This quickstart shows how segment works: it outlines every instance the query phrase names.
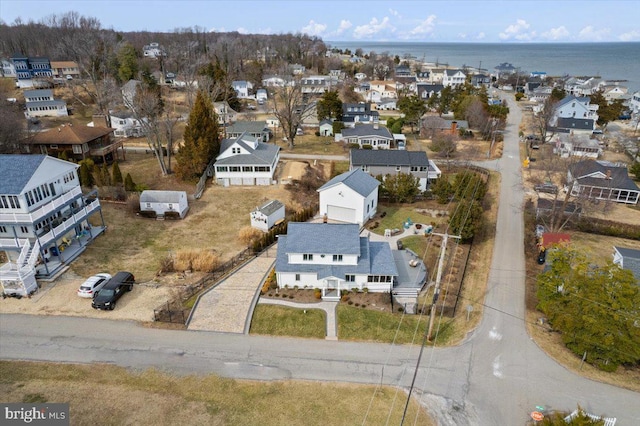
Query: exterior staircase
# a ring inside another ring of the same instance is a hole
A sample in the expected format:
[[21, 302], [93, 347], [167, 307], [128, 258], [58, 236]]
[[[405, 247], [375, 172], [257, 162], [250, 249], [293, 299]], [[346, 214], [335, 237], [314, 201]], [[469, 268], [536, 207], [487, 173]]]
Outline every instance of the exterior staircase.
[[3, 293], [9, 295], [26, 296], [36, 291], [38, 287], [35, 277], [36, 271], [36, 266], [40, 252], [40, 246], [37, 241], [32, 244], [28, 239], [17, 240], [16, 246], [21, 248], [19, 256], [15, 263], [10, 262], [0, 267], [0, 284], [2, 287]]

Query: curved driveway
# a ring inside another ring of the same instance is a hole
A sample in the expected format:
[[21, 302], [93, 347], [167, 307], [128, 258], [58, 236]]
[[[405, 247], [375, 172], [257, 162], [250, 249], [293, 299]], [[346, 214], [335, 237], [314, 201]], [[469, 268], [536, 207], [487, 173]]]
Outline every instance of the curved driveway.
[[[582, 378], [568, 371], [546, 356], [530, 339], [525, 330], [524, 284], [523, 221], [520, 207], [523, 201], [518, 146], [519, 109], [507, 94], [511, 109], [506, 132], [503, 158], [494, 164], [503, 173], [495, 247], [485, 302], [487, 306], [481, 324], [461, 346], [450, 348], [428, 348], [424, 353], [416, 384], [424, 396], [424, 401], [443, 425], [519, 425], [528, 420], [528, 414], [538, 405], [559, 409], [572, 410], [579, 404], [590, 412], [617, 417], [619, 426], [640, 424], [639, 394]], [[43, 360], [69, 362], [108, 362], [135, 368], [157, 367], [179, 373], [216, 373], [226, 377], [257, 379], [301, 379], [399, 385], [407, 388], [410, 383], [420, 348], [416, 347], [332, 341], [250, 336], [199, 331], [176, 331], [144, 328], [135, 323], [79, 318], [12, 315], [0, 315], [0, 358]]]

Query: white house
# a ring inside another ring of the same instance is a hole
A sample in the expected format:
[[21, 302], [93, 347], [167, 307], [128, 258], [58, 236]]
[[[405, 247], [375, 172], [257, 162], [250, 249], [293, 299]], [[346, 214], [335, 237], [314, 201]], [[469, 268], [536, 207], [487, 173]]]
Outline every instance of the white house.
[[451, 70], [447, 69], [444, 73], [442, 82], [443, 86], [447, 86], [454, 87], [464, 84], [466, 77], [465, 73], [461, 70], [457, 69], [458, 70]]
[[278, 236], [278, 248], [275, 269], [278, 287], [320, 288], [324, 300], [339, 300], [341, 290], [366, 289], [371, 292], [391, 292], [399, 272], [388, 242], [375, 242], [359, 235], [359, 225], [353, 224], [295, 223], [288, 224], [287, 234]]
[[386, 127], [375, 124], [359, 124], [352, 128], [343, 128], [342, 133], [338, 133], [334, 136], [336, 142], [344, 141], [350, 144], [358, 144], [361, 149], [364, 146], [369, 146], [373, 149], [390, 149], [393, 143], [394, 138], [390, 131]]
[[[145, 133], [142, 124], [131, 112], [125, 111], [120, 111], [118, 112], [111, 112], [110, 115], [111, 126], [114, 130], [114, 136], [126, 138], [133, 137], [142, 137]], [[95, 122], [91, 122], [87, 126], [95, 126]]]
[[244, 81], [232, 81], [232, 87], [236, 92], [237, 98], [245, 99], [251, 97], [250, 93], [253, 88], [253, 84], [250, 82], [242, 80]]
[[277, 223], [285, 219], [285, 206], [279, 200], [272, 200], [257, 208], [250, 213], [251, 226], [265, 232], [272, 228]]
[[319, 124], [319, 132], [321, 136], [333, 136], [333, 122], [329, 119], [323, 119]]
[[361, 169], [358, 168], [336, 176], [317, 190], [319, 194], [319, 206], [320, 214], [326, 215], [326, 219], [363, 225], [376, 214], [378, 201], [378, 188], [381, 183]]
[[[53, 276], [83, 252], [88, 244], [105, 230], [99, 201], [95, 192], [83, 195], [77, 174], [78, 165], [45, 155], [0, 155], [0, 168], [2, 175], [0, 182], [0, 251], [4, 251], [7, 262], [0, 267], [0, 284], [5, 294], [27, 295], [37, 290], [36, 278]], [[90, 224], [88, 219], [97, 212], [102, 225]]]
[[285, 78], [279, 76], [273, 75], [269, 76], [265, 76], [262, 81], [262, 85], [266, 87], [285, 87], [286, 85], [290, 85], [291, 80], [288, 77], [285, 81]]
[[158, 42], [153, 42], [148, 45], [143, 46], [143, 55], [144, 57], [155, 58], [166, 56], [167, 56], [162, 46], [160, 46]]
[[636, 281], [640, 283], [640, 250], [616, 246], [614, 246], [613, 263], [619, 266], [620, 268], [630, 270], [633, 274], [636, 280]]
[[54, 100], [52, 89], [39, 89], [35, 90], [28, 90], [24, 91], [26, 110], [26, 115], [29, 117], [42, 117], [46, 116], [53, 117], [59, 117], [68, 116], [68, 112], [66, 102], [62, 100]]
[[221, 102], [214, 102], [213, 104], [216, 114], [218, 118], [218, 123], [221, 125], [236, 122], [238, 113], [233, 109], [229, 105], [227, 101], [223, 101]]
[[214, 165], [216, 182], [224, 186], [235, 185], [271, 185], [279, 159], [279, 147], [272, 144], [263, 143], [260, 138], [244, 133], [236, 138], [222, 140], [220, 152]]
[[568, 118], [589, 119], [598, 120], [598, 116], [597, 111], [600, 106], [596, 104], [590, 105], [590, 97], [576, 97], [572, 95], [567, 96], [557, 103], [555, 110], [555, 116], [558, 118]]
[[244, 134], [258, 138], [263, 142], [268, 142], [271, 136], [269, 128], [266, 121], [237, 121], [226, 128], [226, 134], [227, 138], [237, 138]]
[[265, 102], [268, 98], [268, 94], [266, 89], [258, 89], [256, 92], [256, 101], [260, 102], [261, 101]]
[[177, 214], [181, 219], [185, 217], [189, 208], [186, 191], [147, 190], [144, 190], [140, 196], [140, 208], [141, 212], [155, 212], [157, 217], [166, 217], [168, 212], [170, 214]]
[[17, 77], [16, 70], [14, 64], [9, 60], [5, 59], [1, 59], [0, 64], [2, 68], [2, 73], [3, 77], [9, 78], [13, 78]]
[[640, 91], [636, 91], [638, 92], [634, 92], [630, 100], [629, 101], [629, 106], [632, 112], [636, 114], [640, 112]]
[[553, 136], [554, 146], [554, 153], [564, 158], [568, 158], [570, 156], [575, 156], [585, 158], [591, 158], [595, 159], [599, 158], [602, 153], [602, 149], [599, 144], [599, 141], [595, 139], [591, 139], [589, 135], [573, 134], [559, 133]]

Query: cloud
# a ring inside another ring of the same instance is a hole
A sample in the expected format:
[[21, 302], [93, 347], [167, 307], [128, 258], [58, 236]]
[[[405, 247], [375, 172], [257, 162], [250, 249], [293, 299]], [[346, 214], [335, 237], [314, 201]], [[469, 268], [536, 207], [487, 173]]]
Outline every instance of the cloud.
[[435, 27], [436, 15], [430, 15], [426, 19], [419, 23], [419, 25], [412, 29], [410, 33], [413, 36], [421, 36], [428, 35], [433, 33]]
[[395, 32], [395, 28], [389, 22], [389, 18], [385, 16], [381, 21], [374, 17], [368, 24], [362, 25], [356, 27], [353, 32], [353, 36], [357, 39], [365, 38], [369, 38], [376, 34], [387, 30], [391, 32]]
[[625, 33], [624, 33], [619, 36], [619, 40], [622, 41], [640, 41], [640, 31], [638, 30], [632, 30], [632, 31]]
[[476, 35], [475, 39], [477, 40], [481, 40], [485, 39], [486, 35], [484, 32], [480, 32]]
[[354, 25], [348, 20], [341, 20], [338, 29], [336, 30], [336, 34], [341, 34], [345, 31], [352, 27]]
[[594, 41], [601, 41], [607, 37], [610, 32], [609, 28], [597, 29], [590, 25], [585, 27], [579, 32], [578, 36], [581, 40]]
[[541, 37], [550, 40], [557, 40], [566, 39], [570, 34], [568, 30], [567, 30], [565, 26], [561, 26], [557, 28], [553, 28], [546, 32], [541, 33]]
[[529, 40], [534, 39], [536, 35], [535, 31], [528, 32], [530, 25], [525, 20], [521, 19], [517, 19], [515, 24], [509, 25], [503, 32], [499, 33], [499, 38], [503, 40], [508, 40], [512, 39], [519, 40]]
[[398, 11], [391, 8], [389, 8], [389, 13], [394, 16], [398, 18], [402, 18], [402, 16]]
[[306, 34], [312, 36], [319, 36], [323, 34], [327, 28], [327, 25], [325, 24], [316, 23], [314, 20], [310, 20], [308, 25], [303, 27], [302, 27], [301, 31]]
[[458, 36], [459, 39], [463, 39], [463, 40], [467, 38], [467, 34], [465, 33], [459, 33]]

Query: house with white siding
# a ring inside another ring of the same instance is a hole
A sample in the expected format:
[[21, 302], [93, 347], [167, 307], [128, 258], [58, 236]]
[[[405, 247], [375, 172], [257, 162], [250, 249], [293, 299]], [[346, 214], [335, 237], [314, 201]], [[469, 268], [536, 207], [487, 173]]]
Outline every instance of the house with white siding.
[[272, 185], [274, 175], [279, 159], [280, 146], [262, 142], [261, 138], [252, 136], [246, 132], [236, 138], [224, 139], [221, 144], [220, 152], [214, 164], [216, 182], [222, 186], [237, 185]]
[[250, 213], [250, 222], [252, 227], [266, 232], [285, 218], [285, 207], [283, 203], [277, 200], [272, 200], [257, 208]]
[[[0, 182], [0, 251], [4, 251], [6, 262], [0, 268], [0, 285], [4, 294], [25, 296], [38, 290], [36, 279], [52, 277], [82, 253], [90, 242], [105, 230], [100, 203], [95, 192], [83, 195], [77, 173], [79, 165], [45, 155], [0, 155], [0, 168], [2, 175]], [[100, 218], [89, 220], [97, 214]]]
[[53, 94], [53, 90], [49, 89], [38, 89], [36, 90], [28, 90], [24, 91], [25, 100], [26, 114], [29, 117], [61, 117], [68, 116], [68, 112], [66, 102], [62, 100], [55, 100]]
[[153, 212], [157, 217], [161, 218], [167, 216], [176, 215], [181, 219], [185, 217], [189, 209], [187, 195], [185, 191], [151, 190], [145, 190], [140, 195], [140, 208], [141, 212]]
[[328, 219], [342, 222], [355, 223], [361, 226], [376, 215], [378, 200], [378, 189], [380, 182], [361, 169], [357, 168], [335, 177], [318, 189], [320, 214]]
[[373, 149], [389, 149], [392, 147], [394, 140], [393, 134], [385, 127], [377, 124], [359, 124], [352, 128], [346, 128], [342, 129], [342, 133], [337, 133], [335, 136], [335, 141], [339, 142], [343, 141], [349, 144], [358, 144], [361, 149], [363, 146], [370, 147]]

